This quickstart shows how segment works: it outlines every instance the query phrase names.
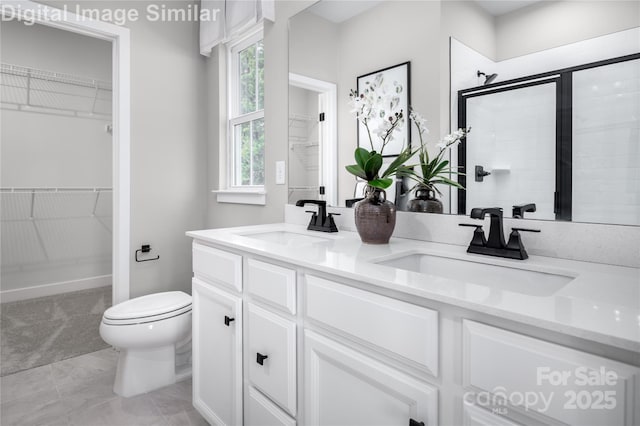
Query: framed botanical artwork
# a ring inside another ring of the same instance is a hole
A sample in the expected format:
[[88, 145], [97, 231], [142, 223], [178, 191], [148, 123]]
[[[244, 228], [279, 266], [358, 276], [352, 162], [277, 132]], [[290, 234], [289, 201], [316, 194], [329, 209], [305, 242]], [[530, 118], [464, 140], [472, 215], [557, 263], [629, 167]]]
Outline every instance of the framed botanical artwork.
[[[404, 148], [411, 146], [410, 135], [409, 109], [410, 101], [410, 61], [362, 75], [357, 77], [357, 90], [359, 94], [363, 93], [369, 84], [376, 81], [389, 93], [395, 93], [397, 103], [392, 110], [397, 111], [403, 110], [404, 122], [398, 127], [389, 143], [384, 147], [383, 157], [394, 157], [401, 153]], [[388, 117], [373, 117], [367, 122], [371, 135], [371, 139], [364, 123], [358, 120], [358, 146], [370, 150], [373, 143], [373, 149], [380, 152], [381, 138], [376, 136], [376, 132], [384, 126], [383, 120], [388, 120]]]

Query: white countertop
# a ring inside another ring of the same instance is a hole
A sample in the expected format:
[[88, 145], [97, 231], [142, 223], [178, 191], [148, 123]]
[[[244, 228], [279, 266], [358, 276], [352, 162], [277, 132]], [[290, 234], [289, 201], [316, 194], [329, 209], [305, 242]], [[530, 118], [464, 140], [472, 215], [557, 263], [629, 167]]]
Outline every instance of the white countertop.
[[[368, 245], [361, 242], [357, 233], [345, 231], [330, 234], [305, 230], [304, 226], [283, 223], [186, 232], [189, 237], [219, 246], [240, 250], [302, 267], [368, 283], [376, 286], [554, 331], [624, 349], [640, 352], [640, 269], [536, 256], [523, 261], [466, 253], [466, 247], [398, 238], [393, 238], [387, 245]], [[576, 277], [555, 293], [542, 296], [513, 291], [503, 285], [496, 286], [465, 280], [446, 278], [375, 264], [370, 261], [393, 257], [407, 253], [422, 253], [474, 262]], [[320, 243], [285, 244], [255, 239], [248, 234], [284, 231], [322, 238]]]

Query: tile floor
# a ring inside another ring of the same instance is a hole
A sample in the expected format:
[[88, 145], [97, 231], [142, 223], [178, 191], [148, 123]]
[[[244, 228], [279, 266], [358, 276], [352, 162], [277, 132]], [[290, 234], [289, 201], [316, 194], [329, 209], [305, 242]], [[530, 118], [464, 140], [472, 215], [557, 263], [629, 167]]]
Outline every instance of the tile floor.
[[0, 378], [0, 425], [5, 426], [50, 426], [133, 426], [144, 425], [174, 426], [208, 425], [192, 406], [191, 379], [149, 393], [129, 398], [123, 398], [113, 393], [112, 389], [117, 361], [117, 352], [110, 348], [27, 370]]

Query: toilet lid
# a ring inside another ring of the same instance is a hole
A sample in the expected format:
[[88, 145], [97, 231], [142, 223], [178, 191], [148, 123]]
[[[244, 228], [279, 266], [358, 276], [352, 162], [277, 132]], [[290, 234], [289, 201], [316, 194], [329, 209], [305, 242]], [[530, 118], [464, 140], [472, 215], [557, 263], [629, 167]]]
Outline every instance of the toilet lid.
[[110, 320], [121, 320], [152, 317], [165, 314], [171, 313], [191, 306], [192, 300], [192, 296], [180, 291], [170, 291], [143, 296], [126, 301], [116, 305], [106, 310], [104, 314], [104, 318]]

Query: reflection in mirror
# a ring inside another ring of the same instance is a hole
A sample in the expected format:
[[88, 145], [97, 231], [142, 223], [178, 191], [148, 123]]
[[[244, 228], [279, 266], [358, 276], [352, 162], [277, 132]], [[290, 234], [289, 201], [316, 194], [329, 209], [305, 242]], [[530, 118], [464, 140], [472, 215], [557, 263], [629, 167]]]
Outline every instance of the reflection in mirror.
[[331, 206], [336, 204], [336, 185], [335, 180], [337, 164], [335, 160], [336, 128], [336, 84], [319, 80], [297, 74], [290, 73], [289, 80], [289, 189], [288, 203], [292, 204], [301, 199], [325, 199]]
[[[506, 60], [493, 62], [454, 39], [451, 44], [452, 69], [452, 96], [456, 96], [457, 108], [452, 117], [456, 124], [470, 126], [474, 130], [460, 148], [457, 155], [458, 164], [465, 175], [459, 180], [467, 189], [453, 194], [457, 202], [452, 211], [466, 214], [475, 206], [500, 206], [508, 215], [513, 205], [536, 203], [537, 211], [526, 214], [529, 218], [636, 225], [640, 224], [640, 183], [638, 179], [640, 152], [639, 124], [640, 108], [640, 30], [634, 28]], [[485, 86], [481, 81], [470, 88], [464, 86], [461, 75], [477, 77], [477, 67], [489, 69], [498, 74], [501, 81]]]
[[[411, 65], [411, 105], [429, 119], [429, 129], [435, 140], [439, 134], [439, 106], [440, 77], [438, 60], [440, 53], [439, 4], [432, 1], [321, 1], [291, 18], [289, 22], [289, 72], [336, 84], [337, 90], [337, 154], [331, 161], [337, 165], [335, 176], [337, 180], [337, 205], [345, 206], [346, 200], [362, 197], [362, 193], [358, 191], [356, 178], [345, 170], [345, 166], [354, 163], [354, 151], [357, 146], [357, 123], [349, 105], [349, 92], [357, 87], [357, 77], [410, 61]], [[394, 186], [386, 191], [389, 199], [395, 198]], [[418, 46], [416, 40], [433, 40], [425, 46]], [[411, 140], [418, 140], [414, 128]], [[381, 24], [385, 25], [385, 30], [381, 31]], [[413, 99], [417, 93], [419, 99]]]
[[[458, 92], [465, 91], [466, 125], [472, 127], [461, 164], [458, 152], [452, 152], [452, 166], [465, 165], [467, 191], [441, 188], [445, 212], [467, 214], [471, 207], [502, 206], [506, 217], [511, 216], [513, 205], [536, 202], [536, 212], [524, 212], [525, 217], [547, 219], [627, 224], [640, 224], [639, 135], [640, 99], [638, 61], [626, 61], [606, 67], [573, 70], [571, 78], [555, 75], [548, 82], [500, 91], [505, 82], [624, 56], [640, 52], [640, 3], [624, 1], [415, 1], [333, 1], [323, 0], [290, 19], [290, 71], [337, 85], [337, 156], [332, 159], [336, 166], [338, 206], [354, 196], [355, 180], [343, 170], [356, 148], [357, 128], [347, 104], [349, 90], [355, 87], [357, 76], [406, 61], [411, 61], [411, 105], [428, 119], [430, 145], [461, 125], [458, 115]], [[572, 86], [573, 113], [567, 116], [565, 107], [562, 131], [573, 141], [568, 152], [566, 138], [557, 143], [559, 89], [560, 85]], [[476, 166], [482, 166], [484, 175], [484, 182], [476, 182]], [[558, 175], [559, 161], [564, 167]], [[518, 158], [506, 157], [519, 152]], [[418, 140], [415, 130], [411, 140]]]

